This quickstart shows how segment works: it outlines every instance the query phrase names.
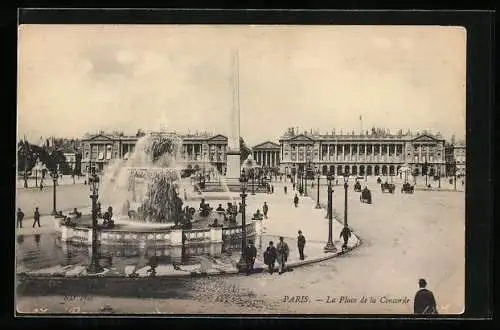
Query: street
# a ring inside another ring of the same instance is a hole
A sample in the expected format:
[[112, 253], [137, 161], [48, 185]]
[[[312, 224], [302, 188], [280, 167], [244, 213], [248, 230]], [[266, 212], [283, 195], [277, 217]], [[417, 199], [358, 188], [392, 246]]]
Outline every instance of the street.
[[[119, 290], [112, 294], [101, 293], [95, 294], [93, 299], [80, 304], [82, 309], [96, 312], [100, 304], [108, 303], [121, 312], [184, 313], [188, 304], [190, 312], [231, 311], [242, 313], [369, 313], [412, 313], [413, 297], [418, 287], [418, 279], [422, 277], [427, 280], [429, 289], [435, 293], [440, 314], [459, 313], [463, 310], [465, 267], [464, 251], [465, 237], [465, 195], [461, 192], [417, 191], [413, 194], [401, 194], [398, 184], [395, 194], [382, 194], [374, 178], [367, 183], [373, 195], [373, 204], [362, 204], [359, 200], [359, 193], [354, 193], [352, 181], [348, 191], [348, 222], [363, 241], [362, 245], [345, 256], [295, 269], [282, 275], [256, 274], [249, 276], [231, 276], [220, 278], [191, 279], [178, 289], [170, 289], [168, 296], [160, 296], [161, 288], [156, 288], [147, 299], [137, 297], [134, 290]], [[326, 241], [328, 232], [327, 221], [324, 217], [325, 211], [314, 209], [315, 202], [303, 196], [297, 209], [293, 207], [292, 199], [295, 193], [288, 183], [288, 194], [284, 196], [282, 183], [274, 183], [275, 195], [258, 194], [248, 197], [248, 211], [253, 212], [267, 200], [269, 207], [269, 220], [265, 220], [264, 225], [267, 234], [295, 237], [298, 229], [302, 230], [308, 241]], [[55, 294], [42, 297], [27, 296], [18, 298], [19, 303], [30, 309], [36, 304], [50, 305], [59, 310], [60, 295]], [[344, 190], [339, 179], [339, 185], [334, 187], [334, 201], [335, 215], [343, 220]], [[225, 293], [230, 297], [223, 301], [214, 301], [218, 295], [210, 294], [218, 281], [223, 281], [224, 285], [235, 289]], [[76, 201], [85, 201], [86, 192], [67, 186], [74, 198], [66, 197], [69, 206]], [[326, 187], [321, 184], [320, 201], [326, 203]], [[361, 297], [374, 298], [376, 302], [361, 303]], [[298, 302], [289, 297], [307, 297], [307, 302]], [[309, 195], [316, 196], [316, 186], [308, 190]], [[296, 253], [296, 246], [290, 246], [292, 253]], [[334, 232], [334, 239], [338, 240], [339, 232]], [[336, 296], [339, 300], [335, 303], [331, 302]], [[217, 307], [207, 308], [206, 303]], [[75, 198], [81, 194], [81, 199]]]

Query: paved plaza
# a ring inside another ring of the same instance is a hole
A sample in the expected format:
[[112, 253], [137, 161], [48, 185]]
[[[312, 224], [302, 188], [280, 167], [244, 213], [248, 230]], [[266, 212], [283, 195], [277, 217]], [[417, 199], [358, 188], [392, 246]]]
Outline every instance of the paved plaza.
[[[348, 223], [362, 240], [361, 246], [343, 256], [300, 267], [281, 275], [262, 273], [249, 276], [235, 275], [230, 276], [165, 280], [146, 297], [138, 299], [137, 284], [130, 280], [119, 285], [113, 294], [110, 283], [107, 290], [90, 291], [86, 299], [68, 302], [60, 292], [36, 297], [29, 294], [18, 296], [19, 310], [31, 311], [35, 308], [45, 308], [50, 312], [64, 312], [77, 305], [79, 312], [98, 312], [103, 305], [109, 304], [115, 312], [124, 313], [348, 313], [412, 313], [412, 302], [419, 277], [425, 277], [437, 300], [440, 313], [459, 313], [463, 310], [464, 292], [465, 196], [463, 192], [437, 191], [417, 191], [413, 194], [401, 194], [398, 181], [395, 194], [382, 194], [373, 177], [367, 183], [373, 194], [373, 204], [361, 204], [351, 181], [348, 193]], [[292, 263], [296, 259], [297, 251], [295, 240], [297, 230], [301, 229], [306, 237], [306, 259], [323, 254], [321, 248], [327, 239], [328, 227], [324, 209], [315, 209], [316, 202], [309, 197], [302, 197], [298, 208], [293, 207], [294, 192], [288, 182], [288, 195], [283, 194], [283, 182], [274, 182], [275, 194], [248, 195], [248, 213], [252, 213], [266, 201], [269, 205], [269, 219], [263, 221], [265, 240], [282, 235], [290, 245]], [[60, 187], [72, 204], [88, 199], [88, 191], [81, 185]], [[339, 177], [339, 183], [334, 189], [335, 216], [343, 222], [344, 190]], [[34, 233], [48, 233], [53, 231], [49, 223], [45, 229], [43, 217], [41, 229], [24, 228], [19, 233], [27, 239]], [[330, 303], [332, 297], [349, 297], [350, 303]], [[326, 187], [323, 182], [320, 192], [320, 202], [326, 205]], [[358, 303], [362, 296], [377, 298], [377, 303]], [[291, 302], [295, 296], [307, 296], [307, 302]], [[341, 223], [335, 223], [334, 238], [338, 240]], [[409, 299], [409, 303], [388, 302], [391, 298]], [[314, 188], [308, 188], [309, 196], [316, 198], [316, 181]]]

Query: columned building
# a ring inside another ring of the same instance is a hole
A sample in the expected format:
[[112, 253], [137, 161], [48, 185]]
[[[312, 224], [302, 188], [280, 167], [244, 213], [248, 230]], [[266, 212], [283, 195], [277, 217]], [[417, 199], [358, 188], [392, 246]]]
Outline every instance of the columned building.
[[286, 174], [295, 175], [296, 171], [301, 171], [308, 168], [323, 175], [330, 173], [336, 175], [346, 174], [364, 176], [378, 175], [383, 176], [398, 175], [400, 168], [409, 166], [415, 175], [422, 175], [426, 163], [428, 168], [428, 174], [432, 176], [440, 173], [444, 174], [445, 167], [444, 139], [429, 134], [411, 135], [377, 135], [373, 134], [357, 135], [349, 135], [295, 134], [293, 130], [289, 130], [284, 136], [280, 138], [281, 158], [280, 171]]
[[278, 168], [280, 164], [280, 151], [281, 149], [279, 144], [269, 141], [265, 142], [257, 145], [252, 148], [253, 157], [260, 166], [264, 168]]
[[[114, 160], [119, 159], [127, 159], [134, 152], [135, 146], [140, 136], [134, 136], [116, 135], [103, 133], [87, 136], [82, 140], [83, 149], [82, 160], [82, 171], [88, 171], [89, 165], [101, 171], [110, 163]], [[182, 141], [179, 163], [184, 163], [185, 168], [200, 168], [205, 165], [210, 165], [217, 169], [219, 172], [224, 173], [226, 165], [227, 137], [219, 134], [215, 135], [211, 134], [193, 134], [191, 135], [179, 135]]]
[[466, 163], [466, 148], [465, 141], [461, 141], [454, 143], [446, 144], [445, 149], [445, 153], [446, 171], [447, 175], [452, 176], [454, 175], [453, 171], [455, 170], [457, 175], [465, 175]]

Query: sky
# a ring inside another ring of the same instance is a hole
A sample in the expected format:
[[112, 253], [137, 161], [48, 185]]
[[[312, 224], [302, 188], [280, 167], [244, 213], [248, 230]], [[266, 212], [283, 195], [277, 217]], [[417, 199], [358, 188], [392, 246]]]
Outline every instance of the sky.
[[88, 132], [120, 130], [127, 134], [134, 134], [140, 128], [147, 131], [158, 130], [162, 127], [181, 133], [191, 133], [204, 131], [230, 135], [231, 129], [233, 67], [230, 55], [237, 50], [239, 58], [239, 83], [240, 133], [250, 146], [267, 140], [276, 141], [290, 127], [321, 132], [369, 130], [373, 126], [386, 128], [395, 133], [398, 129], [439, 132], [447, 139], [453, 134], [460, 138], [465, 137], [466, 30], [460, 27], [422, 26], [341, 26], [151, 25], [23, 25], [19, 27], [18, 102], [18, 138], [38, 139], [42, 136], [81, 137]]

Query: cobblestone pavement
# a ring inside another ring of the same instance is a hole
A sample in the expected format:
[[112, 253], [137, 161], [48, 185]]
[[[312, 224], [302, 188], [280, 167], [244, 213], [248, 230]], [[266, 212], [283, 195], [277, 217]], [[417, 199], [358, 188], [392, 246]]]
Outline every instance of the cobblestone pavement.
[[[136, 294], [123, 292], [113, 295], [96, 292], [85, 302], [71, 302], [80, 306], [81, 312], [98, 312], [106, 303], [117, 313], [322, 313], [330, 314], [355, 313], [387, 313], [406, 314], [412, 312], [413, 296], [417, 289], [417, 282], [420, 277], [427, 278], [428, 288], [435, 293], [440, 314], [454, 314], [462, 312], [464, 303], [465, 194], [429, 191], [417, 191], [413, 194], [401, 194], [397, 188], [395, 194], [382, 194], [377, 184], [369, 179], [368, 185], [372, 191], [374, 204], [360, 204], [359, 193], [353, 193], [351, 181], [348, 193], [349, 223], [363, 240], [362, 246], [344, 256], [327, 261], [302, 267], [281, 275], [259, 274], [232, 277], [191, 279], [176, 289], [170, 289], [170, 295], [161, 296], [162, 288], [155, 288], [147, 298]], [[327, 232], [326, 220], [313, 222], [308, 214], [325, 211], [314, 209], [314, 202], [302, 198], [298, 209], [292, 205], [293, 191], [288, 183], [288, 195], [284, 196], [282, 183], [275, 183], [275, 197], [262, 194], [248, 197], [249, 210], [260, 208], [264, 199], [269, 203], [269, 218], [266, 225], [269, 234], [277, 233], [287, 237], [295, 237], [297, 229], [301, 229], [307, 238], [313, 240], [319, 239], [326, 240]], [[17, 297], [18, 310], [29, 312], [36, 308], [51, 312], [67, 312], [69, 303], [65, 302], [61, 294], [35, 297], [31, 295]], [[342, 219], [344, 200], [344, 190], [340, 184], [335, 187], [334, 198], [335, 214]], [[325, 203], [327, 190], [323, 186], [319, 198]], [[308, 190], [310, 194], [316, 196], [316, 187]], [[291, 212], [300, 212], [300, 216], [290, 217]], [[368, 297], [367, 304], [360, 301], [361, 297]], [[333, 236], [338, 240], [338, 230]]]

